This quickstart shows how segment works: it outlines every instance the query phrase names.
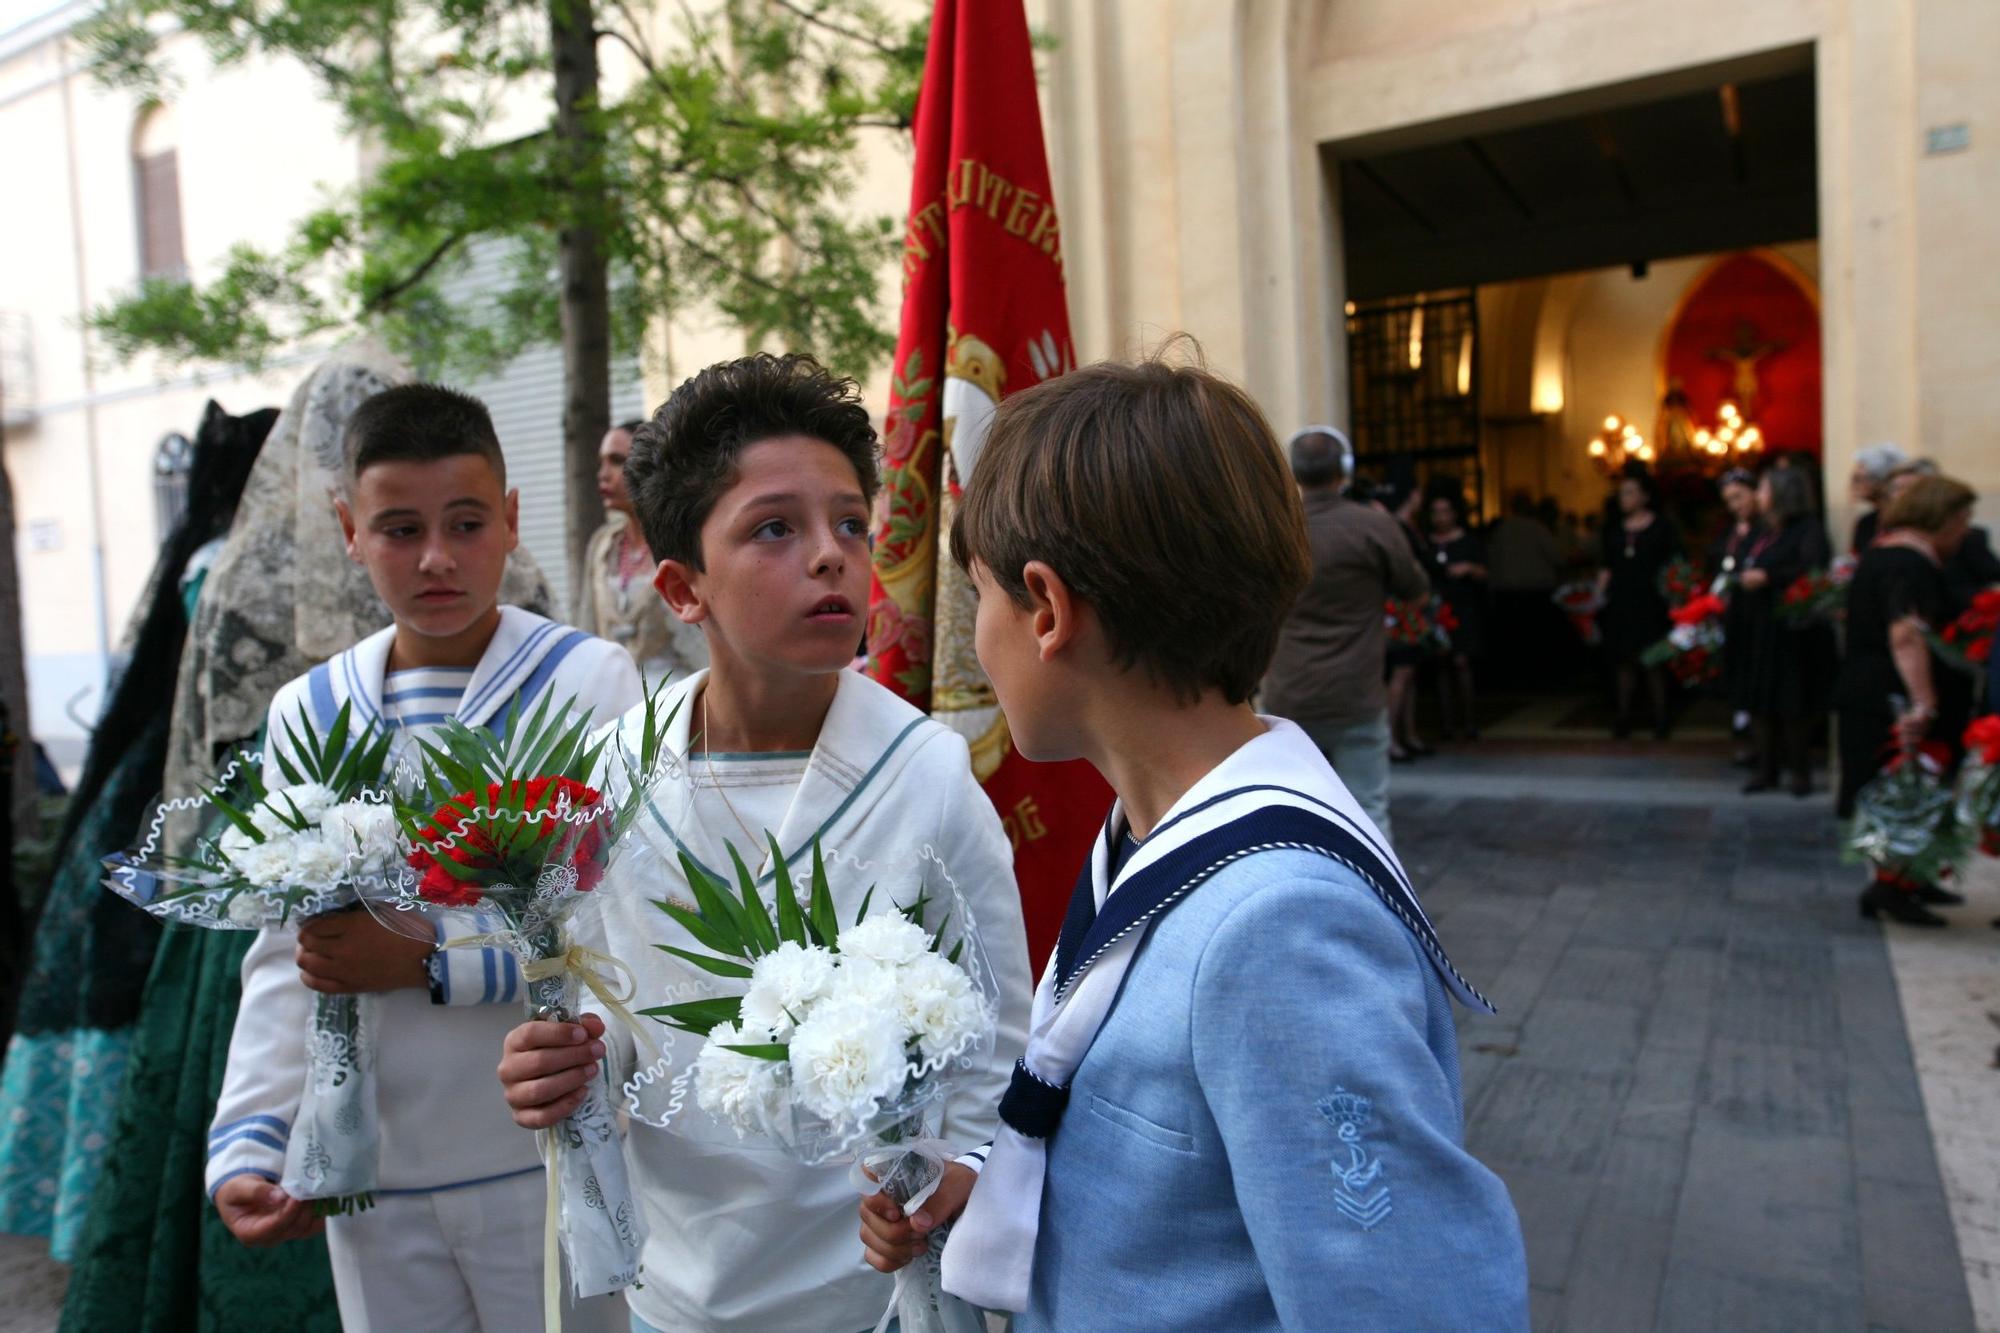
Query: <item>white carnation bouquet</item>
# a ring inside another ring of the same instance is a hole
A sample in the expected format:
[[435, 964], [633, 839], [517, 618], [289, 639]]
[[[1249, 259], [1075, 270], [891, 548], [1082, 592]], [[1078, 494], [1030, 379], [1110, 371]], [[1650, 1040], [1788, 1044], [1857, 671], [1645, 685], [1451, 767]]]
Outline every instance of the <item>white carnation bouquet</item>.
[[[770, 888], [762, 889], [734, 847], [729, 848], [737, 883], [730, 885], [681, 853], [679, 859], [694, 908], [664, 898], [656, 903], [700, 948], [657, 945], [709, 980], [689, 989], [726, 991], [639, 1011], [700, 1042], [690, 1059], [669, 1076], [675, 1049], [626, 1087], [628, 1108], [638, 1119], [670, 1129], [688, 1108], [744, 1137], [772, 1139], [809, 1166], [848, 1159], [861, 1192], [885, 1191], [908, 1211], [919, 1207], [936, 1187], [955, 1152], [932, 1133], [954, 1074], [971, 1068], [992, 1051], [998, 1012], [997, 991], [963, 899], [928, 849], [897, 876], [918, 881], [903, 903], [870, 887], [850, 921], [841, 923], [818, 843], [803, 898], [774, 839]], [[937, 1235], [926, 1260], [902, 1270], [880, 1328], [895, 1316], [906, 1333], [954, 1333], [982, 1328], [975, 1311], [943, 1293], [936, 1264], [943, 1236]]]
[[[106, 887], [164, 921], [216, 929], [257, 930], [390, 898], [406, 852], [393, 800], [390, 733], [372, 726], [356, 730], [344, 705], [323, 737], [302, 712], [296, 723], [283, 723], [284, 745], [267, 736], [270, 764], [285, 784], [267, 786], [262, 753], [241, 751], [206, 791], [160, 804], [138, 848], [106, 858]], [[321, 1213], [347, 1213], [368, 1206], [374, 1181], [378, 1136], [374, 1095], [374, 1066], [358, 995], [316, 995], [306, 1085], [280, 1185], [294, 1197], [313, 1200]], [[181, 811], [204, 814], [211, 832], [197, 837], [192, 852], [180, 856], [162, 851], [168, 820]]]

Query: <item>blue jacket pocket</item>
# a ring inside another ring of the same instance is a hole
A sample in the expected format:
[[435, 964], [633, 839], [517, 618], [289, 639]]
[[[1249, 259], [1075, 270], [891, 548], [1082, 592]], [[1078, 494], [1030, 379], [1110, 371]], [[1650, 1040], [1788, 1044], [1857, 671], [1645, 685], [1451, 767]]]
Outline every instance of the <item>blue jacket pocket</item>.
[[1134, 1112], [1093, 1094], [1089, 1106], [1091, 1113], [1107, 1122], [1149, 1142], [1172, 1151], [1192, 1155], [1195, 1151], [1195, 1141], [1191, 1135], [1158, 1124]]

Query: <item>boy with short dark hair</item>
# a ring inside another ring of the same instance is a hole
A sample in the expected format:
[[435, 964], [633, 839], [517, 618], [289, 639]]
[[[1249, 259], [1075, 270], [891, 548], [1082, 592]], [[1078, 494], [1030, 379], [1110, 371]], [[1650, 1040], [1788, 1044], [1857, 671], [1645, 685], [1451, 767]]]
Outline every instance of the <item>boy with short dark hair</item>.
[[1525, 1328], [1527, 1275], [1518, 1223], [1502, 1183], [1466, 1152], [1450, 998], [1485, 1004], [1448, 962], [1394, 855], [1307, 737], [1291, 722], [1258, 716], [1247, 703], [1309, 568], [1300, 502], [1265, 420], [1242, 391], [1201, 370], [1154, 363], [1082, 368], [1007, 398], [999, 410], [952, 531], [953, 552], [978, 586], [977, 647], [1021, 752], [1036, 760], [1090, 759], [1119, 793], [1035, 998], [1028, 1049], [999, 1108], [1003, 1127], [991, 1150], [967, 1154], [913, 1218], [878, 1196], [861, 1207], [868, 1260], [886, 1272], [910, 1260], [936, 1225], [958, 1219], [943, 1253], [945, 1288], [978, 1305], [1023, 1312], [1019, 1329]]
[[[435, 942], [478, 933], [462, 914], [439, 914], [431, 942], [389, 930], [365, 912], [338, 912], [286, 929], [266, 929], [244, 958], [242, 997], [208, 1149], [207, 1187], [227, 1227], [247, 1245], [273, 1244], [317, 1229], [312, 1207], [278, 1187], [292, 1138], [341, 1129], [300, 1121], [314, 993], [360, 995], [374, 1070], [379, 1139], [373, 1207], [327, 1222], [328, 1245], [344, 1329], [541, 1329], [541, 1169], [533, 1143], [516, 1132], [490, 1081], [492, 1050], [514, 1023], [524, 991], [513, 954], [500, 948], [438, 950]], [[364, 565], [395, 623], [281, 688], [271, 705], [266, 730], [266, 781], [282, 784], [275, 756], [286, 728], [303, 718], [323, 736], [346, 704], [354, 727], [383, 726], [395, 733], [393, 756], [414, 758], [417, 739], [449, 717], [498, 730], [516, 704], [525, 712], [547, 695], [610, 719], [641, 699], [640, 680], [630, 658], [614, 645], [497, 601], [508, 555], [517, 545], [518, 494], [506, 488], [504, 459], [489, 416], [478, 399], [437, 385], [409, 384], [386, 390], [357, 407], [344, 432], [345, 489], [335, 503], [350, 557]]]
[[[727, 843], [739, 850], [770, 907], [775, 893], [770, 838], [793, 868], [810, 864], [815, 840], [828, 851], [837, 916], [854, 921], [871, 886], [842, 864], [894, 864], [931, 847], [965, 896], [1000, 991], [999, 1040], [979, 1074], [961, 1080], [944, 1106], [938, 1136], [969, 1147], [991, 1137], [996, 1101], [1024, 1041], [1030, 978], [1010, 847], [992, 806], [973, 778], [966, 741], [849, 666], [869, 593], [869, 515], [877, 484], [876, 437], [856, 386], [803, 355], [756, 355], [710, 367], [682, 385], [636, 434], [626, 471], [630, 494], [658, 566], [656, 585], [673, 615], [705, 632], [711, 665], [666, 692], [663, 707], [677, 710], [666, 743], [681, 759], [636, 827], [673, 866], [681, 852], [734, 881]], [[633, 1189], [649, 1227], [641, 1284], [627, 1293], [636, 1333], [855, 1333], [876, 1325], [892, 1285], [857, 1262], [847, 1166], [803, 1167], [777, 1146], [702, 1125], [692, 1111], [667, 1132], [635, 1120], [625, 1143]], [[524, 1023], [508, 1037], [499, 1073], [519, 1125], [542, 1129], [576, 1108], [608, 1045], [616, 1085], [636, 1071], [631, 1035], [591, 1011], [578, 1024]], [[633, 967], [640, 997], [665, 997], [684, 975], [655, 945], [702, 947], [648, 900], [690, 893], [673, 880], [606, 901], [603, 947]], [[618, 742], [636, 750], [640, 713], [623, 726]], [[943, 925], [941, 905], [926, 912], [931, 929]]]

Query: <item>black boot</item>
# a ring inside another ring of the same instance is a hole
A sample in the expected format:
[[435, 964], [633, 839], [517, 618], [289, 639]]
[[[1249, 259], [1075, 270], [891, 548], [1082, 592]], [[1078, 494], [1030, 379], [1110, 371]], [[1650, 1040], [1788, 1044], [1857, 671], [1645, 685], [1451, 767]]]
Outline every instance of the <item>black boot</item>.
[[1777, 745], [1772, 723], [1760, 717], [1753, 722], [1752, 733], [1755, 761], [1752, 776], [1741, 789], [1744, 794], [1754, 794], [1774, 789], [1777, 785], [1778, 767]]
[[1795, 798], [1809, 797], [1813, 789], [1811, 773], [1811, 740], [1809, 726], [1805, 718], [1789, 717], [1779, 721], [1778, 726], [1785, 763], [1791, 774], [1790, 791]]
[[1935, 885], [1919, 885], [1913, 894], [1920, 903], [1933, 906], [1959, 906], [1964, 904], [1965, 899], [1962, 895]]
[[1871, 883], [1860, 897], [1860, 910], [1863, 917], [1870, 920], [1885, 916], [1889, 919], [1907, 925], [1930, 927], [1942, 927], [1948, 924], [1945, 919], [1931, 912], [1918, 901], [1914, 895], [1890, 884], [1877, 881]]

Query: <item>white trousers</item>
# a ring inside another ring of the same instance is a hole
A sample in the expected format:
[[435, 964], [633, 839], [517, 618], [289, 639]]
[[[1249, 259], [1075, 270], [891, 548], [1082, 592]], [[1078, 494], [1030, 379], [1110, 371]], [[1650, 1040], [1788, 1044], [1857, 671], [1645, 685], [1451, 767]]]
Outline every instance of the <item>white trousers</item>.
[[542, 1333], [542, 1252], [546, 1179], [539, 1168], [497, 1181], [424, 1193], [378, 1195], [374, 1206], [358, 1214], [330, 1218], [325, 1231], [343, 1333]]

